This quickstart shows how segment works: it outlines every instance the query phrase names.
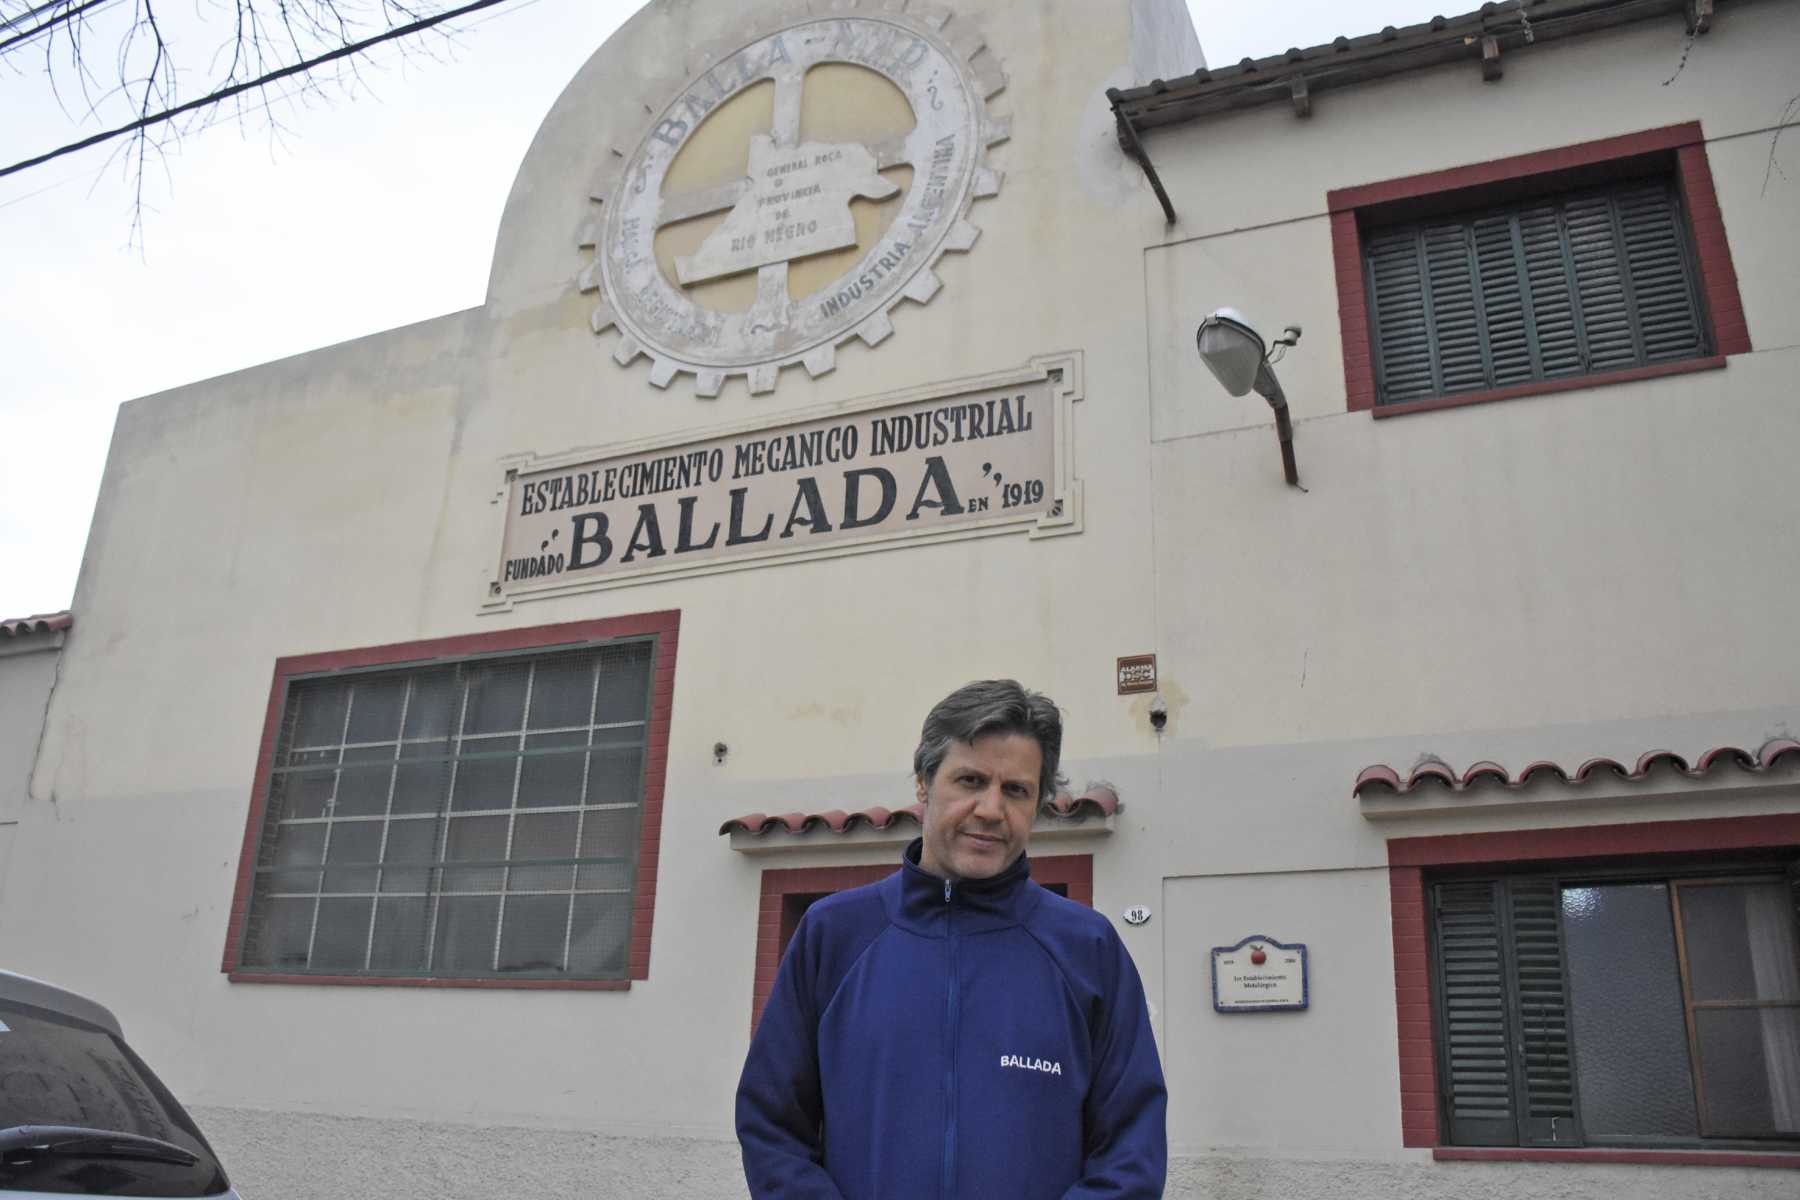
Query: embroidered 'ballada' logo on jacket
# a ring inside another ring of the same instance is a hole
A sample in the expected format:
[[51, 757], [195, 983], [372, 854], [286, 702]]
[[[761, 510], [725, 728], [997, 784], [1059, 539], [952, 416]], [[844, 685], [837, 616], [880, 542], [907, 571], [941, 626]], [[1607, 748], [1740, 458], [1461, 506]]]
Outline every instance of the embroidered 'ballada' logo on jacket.
[[1001, 1068], [1014, 1068], [1037, 1071], [1060, 1076], [1062, 1072], [1059, 1062], [1012, 1055], [1002, 1055], [1000, 1061]]

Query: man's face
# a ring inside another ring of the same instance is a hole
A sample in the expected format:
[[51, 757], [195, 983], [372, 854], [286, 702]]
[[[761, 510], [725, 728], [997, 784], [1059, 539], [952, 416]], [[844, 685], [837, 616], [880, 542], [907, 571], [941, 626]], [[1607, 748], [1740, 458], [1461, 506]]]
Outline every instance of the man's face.
[[921, 866], [928, 872], [949, 880], [989, 879], [1005, 870], [1025, 851], [1038, 804], [1042, 754], [1036, 739], [1023, 734], [1006, 733], [980, 736], [973, 743], [953, 742], [931, 781], [917, 779], [917, 796], [925, 805]]

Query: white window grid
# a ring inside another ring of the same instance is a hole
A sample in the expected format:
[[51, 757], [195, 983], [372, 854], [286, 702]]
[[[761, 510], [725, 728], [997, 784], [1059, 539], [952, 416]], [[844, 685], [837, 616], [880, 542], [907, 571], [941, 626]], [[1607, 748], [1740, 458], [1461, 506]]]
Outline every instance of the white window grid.
[[[463, 674], [450, 731], [444, 736], [405, 738], [406, 724], [418, 677], [440, 663], [409, 670], [394, 739], [353, 742], [348, 739], [359, 680], [350, 681], [337, 742], [286, 747], [287, 764], [272, 769], [269, 787], [278, 775], [334, 771], [333, 793], [322, 816], [279, 818], [281, 827], [323, 825], [326, 831], [317, 865], [257, 865], [257, 874], [316, 872], [316, 891], [263, 891], [261, 900], [304, 899], [314, 901], [307, 946], [308, 970], [316, 951], [320, 902], [327, 899], [367, 899], [371, 901], [360, 972], [382, 975], [397, 973], [371, 966], [376, 922], [383, 900], [425, 899], [429, 906], [422, 973], [435, 974], [438, 922], [443, 898], [499, 897], [488, 971], [501, 976], [500, 960], [508, 896], [567, 895], [560, 962], [568, 968], [577, 896], [635, 894], [637, 845], [627, 855], [512, 859], [517, 816], [574, 813], [577, 819], [573, 845], [578, 851], [591, 812], [641, 810], [649, 720], [595, 722], [601, 676], [607, 669], [603, 655], [597, 655], [589, 676], [588, 724], [531, 727], [530, 713], [538, 666], [553, 655], [529, 659], [518, 729], [465, 731], [473, 674]], [[581, 795], [586, 798], [596, 752], [635, 752], [640, 756], [637, 801], [519, 807], [519, 790], [525, 759], [556, 754], [581, 755]], [[447, 800], [456, 794], [456, 775], [464, 761], [512, 759], [514, 766], [508, 807], [396, 814], [392, 808], [401, 763], [447, 762], [450, 775], [443, 793]], [[479, 860], [446, 859], [451, 821], [496, 815], [508, 818], [503, 858]], [[384, 813], [340, 816], [332, 812], [344, 768], [384, 766], [390, 771]], [[389, 834], [396, 822], [438, 821], [434, 859], [390, 864], [385, 861]], [[339, 825], [379, 823], [383, 826], [375, 862], [332, 863], [330, 858], [332, 834]], [[514, 888], [513, 870], [564, 867], [570, 868], [570, 888]], [[629, 866], [631, 883], [625, 886], [582, 887], [579, 868], [621, 864]], [[441, 887], [443, 871], [500, 870], [499, 887]], [[382, 890], [381, 878], [386, 871], [425, 872], [441, 884], [421, 890]], [[325, 890], [325, 875], [343, 871], [374, 871], [374, 888]], [[534, 751], [526, 749], [526, 738], [583, 732], [589, 739], [581, 745]], [[462, 755], [464, 739], [485, 741], [508, 736], [516, 738], [513, 750]], [[347, 751], [391, 747], [392, 759], [345, 762]], [[603, 744], [593, 741], [595, 733], [630, 729], [641, 731], [638, 740]], [[446, 755], [403, 757], [405, 746], [449, 744]], [[645, 660], [645, 708], [651, 700], [654, 654]], [[301, 755], [335, 753], [334, 761], [295, 762]], [[320, 974], [343, 972], [335, 967]]]

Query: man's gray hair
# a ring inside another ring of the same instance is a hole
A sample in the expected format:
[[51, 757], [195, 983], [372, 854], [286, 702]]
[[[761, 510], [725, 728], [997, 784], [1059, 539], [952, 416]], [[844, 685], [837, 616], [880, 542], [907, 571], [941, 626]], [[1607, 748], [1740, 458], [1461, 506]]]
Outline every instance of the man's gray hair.
[[1019, 734], [1033, 738], [1041, 750], [1039, 801], [1050, 799], [1065, 781], [1058, 773], [1062, 740], [1062, 725], [1059, 710], [1051, 698], [1024, 688], [1015, 680], [977, 680], [957, 689], [932, 708], [925, 719], [913, 761], [915, 775], [929, 786], [953, 742], [971, 743], [989, 734]]

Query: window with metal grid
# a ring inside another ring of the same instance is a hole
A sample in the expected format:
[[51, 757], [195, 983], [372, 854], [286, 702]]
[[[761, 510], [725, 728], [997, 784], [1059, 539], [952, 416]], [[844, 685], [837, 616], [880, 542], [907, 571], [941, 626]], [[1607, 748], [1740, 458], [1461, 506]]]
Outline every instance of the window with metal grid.
[[1616, 1146], [1766, 1148], [1800, 1146], [1800, 863], [1757, 868], [1704, 866], [1647, 873], [1626, 870], [1445, 879], [1431, 888], [1432, 964], [1443, 1132], [1451, 1144], [1478, 1146]]
[[375, 977], [621, 979], [626, 975], [635, 888], [655, 642], [642, 638], [598, 646], [303, 677], [289, 683], [269, 782], [240, 970]]
[[1364, 264], [1372, 331], [1378, 406], [1651, 366], [1705, 356], [1708, 342], [1690, 240], [1676, 188], [1668, 179], [1650, 178], [1379, 229], [1364, 238]]

